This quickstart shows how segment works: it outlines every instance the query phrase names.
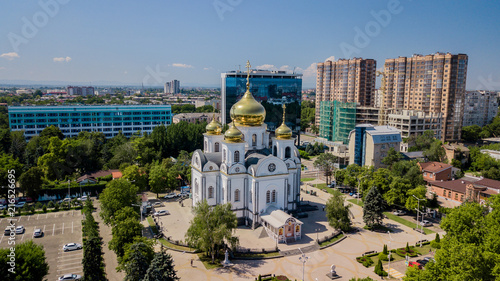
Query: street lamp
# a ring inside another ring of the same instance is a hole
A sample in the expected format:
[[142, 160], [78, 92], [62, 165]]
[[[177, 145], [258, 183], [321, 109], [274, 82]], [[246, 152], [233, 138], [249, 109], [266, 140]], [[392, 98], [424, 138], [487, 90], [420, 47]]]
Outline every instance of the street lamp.
[[303, 263], [303, 272], [302, 281], [304, 281], [305, 264], [307, 261], [309, 257], [305, 256], [305, 255], [300, 248], [298, 248], [302, 254], [300, 258], [299, 256], [299, 260]]
[[318, 238], [318, 234], [320, 230], [319, 228], [317, 229], [315, 229], [317, 236], [317, 240], [316, 238], [317, 242], [319, 241]]
[[[419, 204], [421, 200], [425, 200], [424, 198], [420, 199], [414, 195], [412, 195], [414, 198], [418, 200], [417, 215], [417, 230], [418, 228], [418, 218], [419, 212], [421, 212], [419, 208]], [[422, 247], [422, 240], [423, 224], [423, 214], [421, 215], [422, 219], [420, 235], [420, 247]]]
[[393, 241], [393, 239], [390, 233], [390, 231], [386, 232], [389, 234], [390, 240], [388, 242], [389, 246], [388, 253], [388, 261], [389, 259], [388, 266], [388, 277], [389, 275], [390, 268], [391, 256], [391, 241]]

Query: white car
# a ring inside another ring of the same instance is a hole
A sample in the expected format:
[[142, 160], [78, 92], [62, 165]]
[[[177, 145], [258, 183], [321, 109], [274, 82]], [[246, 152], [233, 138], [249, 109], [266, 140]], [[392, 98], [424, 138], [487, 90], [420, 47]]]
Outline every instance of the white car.
[[81, 201], [86, 201], [88, 198], [88, 196], [82, 196], [81, 199]]
[[79, 280], [83, 277], [81, 275], [71, 274], [66, 274], [58, 278], [58, 281], [69, 280]]
[[355, 193], [355, 195], [354, 193], [352, 197], [355, 198], [361, 198], [360, 194], [359, 193]]
[[158, 216], [169, 215], [170, 213], [166, 210], [160, 210], [156, 212], [155, 211], [154, 216]]
[[43, 236], [43, 231], [40, 229], [35, 229], [33, 235], [34, 238], [41, 237]]
[[69, 243], [63, 246], [63, 251], [69, 251], [82, 249], [82, 245], [77, 243]]
[[15, 232], [16, 230], [16, 234], [22, 234], [26, 231], [25, 230], [24, 226], [17, 226]]
[[151, 205], [154, 207], [164, 206], [163, 205], [163, 203], [159, 202], [156, 202]]
[[392, 213], [397, 216], [401, 216], [406, 214], [406, 212], [402, 210], [396, 210]]
[[178, 196], [177, 194], [172, 192], [173, 193], [170, 193], [164, 196], [165, 199], [172, 199], [178, 197]]
[[420, 226], [421, 225], [425, 227], [431, 226], [433, 225], [430, 221], [426, 220], [422, 220], [424, 221], [420, 222]]

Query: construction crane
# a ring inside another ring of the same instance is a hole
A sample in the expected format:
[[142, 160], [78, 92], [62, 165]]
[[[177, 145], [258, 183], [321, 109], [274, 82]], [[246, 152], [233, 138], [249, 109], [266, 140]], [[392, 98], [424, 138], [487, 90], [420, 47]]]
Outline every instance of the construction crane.
[[396, 74], [392, 72], [376, 71], [376, 76], [382, 76], [382, 81], [380, 89], [381, 91], [382, 96], [382, 100], [379, 111], [379, 117], [378, 124], [381, 125], [385, 125], [386, 121], [385, 110], [385, 104], [386, 86], [386, 75], [392, 75]]

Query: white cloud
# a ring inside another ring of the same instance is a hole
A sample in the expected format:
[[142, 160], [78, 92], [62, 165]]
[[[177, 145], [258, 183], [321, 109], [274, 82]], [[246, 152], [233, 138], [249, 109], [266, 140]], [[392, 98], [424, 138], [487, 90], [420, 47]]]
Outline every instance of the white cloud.
[[204, 68], [202, 69], [204, 70], [213, 70], [213, 67], [206, 67]]
[[188, 64], [178, 63], [173, 63], [172, 65], [173, 67], [186, 68], [193, 68], [193, 66]]
[[270, 70], [274, 70], [276, 69], [275, 65], [269, 64], [262, 64], [264, 65], [256, 66], [256, 69]]
[[328, 57], [325, 61], [330, 61], [334, 62], [335, 61], [335, 57], [333, 56]]
[[17, 58], [21, 57], [15, 52], [10, 52], [8, 53], [4, 53], [0, 55], [0, 58], [4, 58], [8, 60], [12, 60], [16, 58]]
[[56, 62], [68, 62], [72, 60], [72, 58], [67, 56], [68, 57], [57, 57], [53, 58], [53, 61]]

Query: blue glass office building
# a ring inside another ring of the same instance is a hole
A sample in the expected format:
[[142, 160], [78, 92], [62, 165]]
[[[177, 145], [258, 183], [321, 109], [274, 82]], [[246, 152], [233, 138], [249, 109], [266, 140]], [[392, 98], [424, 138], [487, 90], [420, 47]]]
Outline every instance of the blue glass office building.
[[[297, 134], [300, 128], [300, 111], [302, 84], [302, 74], [288, 74], [284, 71], [250, 70], [250, 90], [256, 100], [260, 101], [266, 110], [266, 117], [265, 122], [270, 130], [273, 130], [281, 124], [282, 120], [282, 104], [286, 103], [286, 124]], [[227, 124], [231, 122], [229, 113], [232, 106], [242, 97], [246, 90], [246, 83], [247, 73], [239, 71], [232, 71], [221, 74], [221, 82], [222, 114], [221, 118], [222, 122]]]
[[79, 132], [83, 131], [94, 132], [103, 132], [108, 139], [116, 135], [121, 131], [126, 136], [130, 136], [137, 131], [151, 133], [154, 127], [161, 124], [170, 125], [172, 121], [172, 113], [170, 105], [104, 105], [88, 106], [82, 105], [80, 106], [9, 106], [8, 109], [10, 130], [15, 131], [25, 130], [25, 135], [28, 139], [41, 133], [44, 128], [53, 125], [59, 127], [64, 135], [67, 137], [77, 136]]

